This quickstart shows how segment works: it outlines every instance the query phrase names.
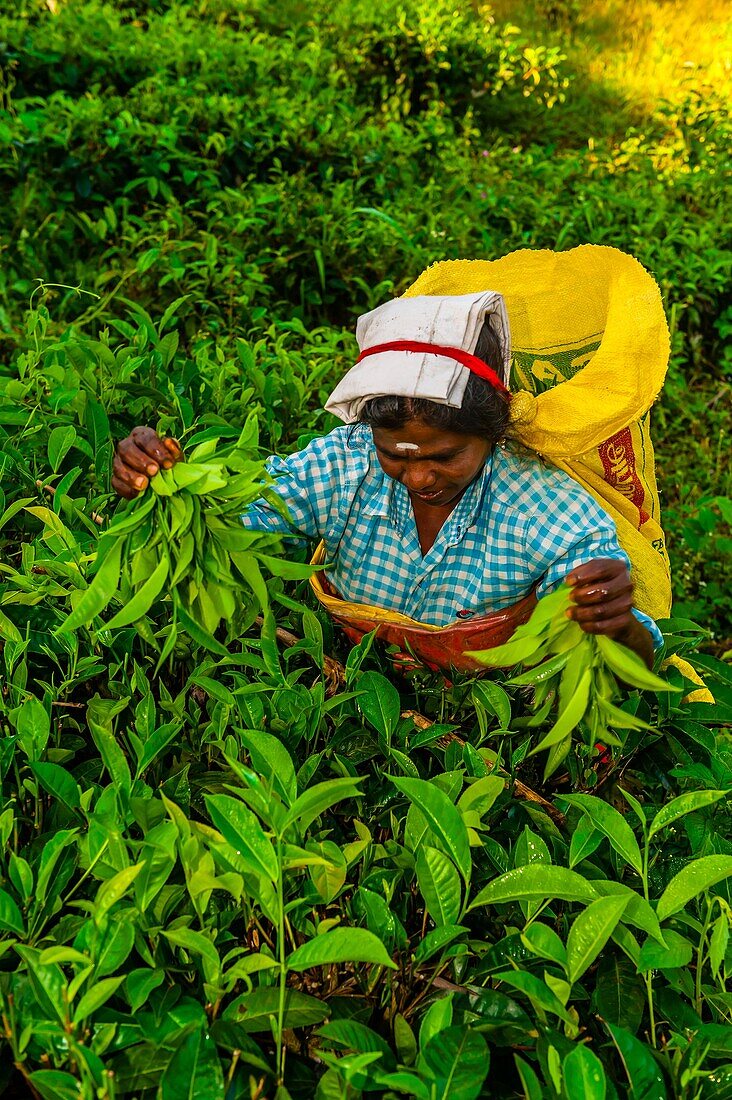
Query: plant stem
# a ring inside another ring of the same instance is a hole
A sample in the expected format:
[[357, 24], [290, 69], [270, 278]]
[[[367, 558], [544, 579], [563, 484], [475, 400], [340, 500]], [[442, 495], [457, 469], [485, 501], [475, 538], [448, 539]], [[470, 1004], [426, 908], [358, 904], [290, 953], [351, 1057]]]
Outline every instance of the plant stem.
[[279, 996], [276, 1039], [277, 1047], [277, 1082], [278, 1086], [284, 1085], [284, 1074], [285, 1048], [283, 1042], [283, 1032], [286, 990], [286, 977], [287, 973], [286, 956], [284, 901], [282, 846], [282, 839], [278, 834], [276, 843], [277, 866], [278, 919], [277, 938], [280, 971], [279, 978]]
[[695, 1009], [701, 1019], [703, 1009], [702, 998], [702, 977], [704, 958], [704, 950], [707, 937], [707, 933], [711, 919], [711, 915], [713, 904], [707, 896], [706, 903], [706, 911], [705, 920], [699, 938], [696, 966], [695, 985]]

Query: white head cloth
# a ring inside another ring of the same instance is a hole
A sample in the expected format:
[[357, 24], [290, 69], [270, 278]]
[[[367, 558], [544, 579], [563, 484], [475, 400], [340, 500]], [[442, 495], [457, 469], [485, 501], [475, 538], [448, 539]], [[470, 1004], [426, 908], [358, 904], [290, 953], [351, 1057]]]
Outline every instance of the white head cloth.
[[[503, 355], [503, 369], [497, 369], [498, 376], [508, 385], [511, 357], [510, 331], [504, 298], [496, 292], [487, 291], [476, 294], [440, 296], [426, 295], [395, 299], [360, 317], [357, 323], [356, 336], [361, 351], [390, 342], [406, 340], [456, 348], [473, 354], [485, 319], [490, 315], [493, 329], [500, 341]], [[328, 398], [325, 408], [348, 424], [356, 421], [365, 402], [375, 397], [391, 395], [425, 399], [457, 408], [461, 408], [470, 370], [450, 357], [429, 352], [384, 351], [370, 355], [349, 370]]]

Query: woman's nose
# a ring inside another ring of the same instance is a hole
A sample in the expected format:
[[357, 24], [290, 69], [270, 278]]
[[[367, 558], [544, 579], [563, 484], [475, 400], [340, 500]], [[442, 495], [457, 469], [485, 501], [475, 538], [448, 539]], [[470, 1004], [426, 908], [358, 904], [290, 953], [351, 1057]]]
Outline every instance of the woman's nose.
[[423, 492], [428, 491], [433, 488], [436, 483], [436, 475], [435, 470], [417, 466], [415, 466], [406, 470], [403, 478], [403, 482], [408, 490], [416, 492]]

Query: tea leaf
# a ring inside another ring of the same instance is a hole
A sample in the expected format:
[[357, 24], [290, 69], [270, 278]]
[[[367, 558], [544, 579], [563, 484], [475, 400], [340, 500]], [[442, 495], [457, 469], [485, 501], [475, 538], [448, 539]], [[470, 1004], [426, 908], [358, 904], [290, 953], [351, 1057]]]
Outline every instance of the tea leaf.
[[437, 926], [452, 925], [457, 921], [460, 912], [461, 900], [460, 878], [451, 860], [442, 852], [428, 845], [421, 845], [417, 853], [416, 863], [417, 879], [427, 910]]
[[715, 803], [721, 799], [729, 796], [730, 792], [723, 790], [705, 790], [685, 793], [670, 801], [658, 811], [651, 823], [649, 831], [649, 838], [655, 836], [659, 831], [686, 814]]
[[391, 777], [391, 782], [417, 806], [426, 819], [433, 834], [447, 854], [451, 857], [467, 885], [470, 878], [472, 860], [470, 854], [467, 830], [458, 810], [448, 797], [438, 788], [420, 779]]
[[594, 901], [575, 920], [569, 932], [567, 940], [567, 972], [571, 983], [576, 982], [595, 959], [607, 942], [621, 917], [628, 903], [628, 898], [623, 896], [611, 896]]
[[254, 814], [238, 800], [225, 795], [206, 795], [205, 800], [208, 811], [214, 824], [233, 848], [249, 865], [255, 873], [263, 875], [272, 882], [276, 882], [278, 875], [277, 859], [272, 845]]
[[223, 1100], [225, 1093], [223, 1071], [214, 1041], [204, 1024], [187, 1031], [178, 1045], [162, 1077], [159, 1094], [161, 1100]]
[[373, 933], [361, 928], [336, 928], [318, 936], [299, 947], [288, 958], [287, 965], [290, 970], [301, 971], [315, 966], [348, 962], [370, 963], [396, 969], [396, 965], [387, 954], [383, 944]]
[[607, 837], [615, 851], [641, 875], [643, 870], [643, 862], [637, 841], [625, 818], [608, 803], [594, 796], [580, 794], [564, 796], [564, 801], [570, 805], [578, 806], [586, 815], [595, 827]]
[[76, 604], [73, 610], [56, 630], [57, 635], [68, 631], [72, 631], [88, 624], [104, 610], [117, 590], [121, 572], [121, 564], [124, 541], [119, 539], [110, 546], [90, 585]]
[[581, 1043], [563, 1059], [562, 1071], [567, 1100], [606, 1100], [607, 1084], [603, 1065], [594, 1053], [585, 1044]]
[[500, 876], [481, 890], [467, 908], [472, 909], [480, 905], [490, 905], [515, 901], [530, 901], [551, 898], [559, 900], [589, 903], [597, 899], [597, 894], [592, 884], [575, 872], [565, 868], [535, 863], [516, 868]]
[[634, 1100], [667, 1100], [667, 1093], [662, 1072], [649, 1050], [624, 1028], [606, 1022], [605, 1025], [618, 1051], [628, 1078], [629, 1086], [629, 1096]]
[[659, 920], [663, 921], [685, 907], [687, 903], [719, 882], [732, 875], [732, 856], [710, 855], [694, 860], [671, 879], [658, 902], [657, 915]]

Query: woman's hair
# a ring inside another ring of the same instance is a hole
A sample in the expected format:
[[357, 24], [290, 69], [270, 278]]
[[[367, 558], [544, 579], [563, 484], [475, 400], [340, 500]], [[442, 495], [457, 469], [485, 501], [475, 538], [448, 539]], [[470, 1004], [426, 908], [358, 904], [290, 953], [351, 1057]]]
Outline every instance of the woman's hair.
[[[398, 429], [411, 420], [418, 419], [433, 427], [460, 434], [475, 435], [489, 440], [494, 444], [504, 437], [509, 417], [509, 398], [494, 388], [490, 382], [471, 372], [468, 379], [461, 408], [456, 408], [421, 398], [388, 395], [372, 398], [365, 403], [360, 412], [359, 421], [373, 428]], [[473, 354], [485, 362], [501, 377], [503, 365], [503, 359], [500, 341], [486, 318]]]

